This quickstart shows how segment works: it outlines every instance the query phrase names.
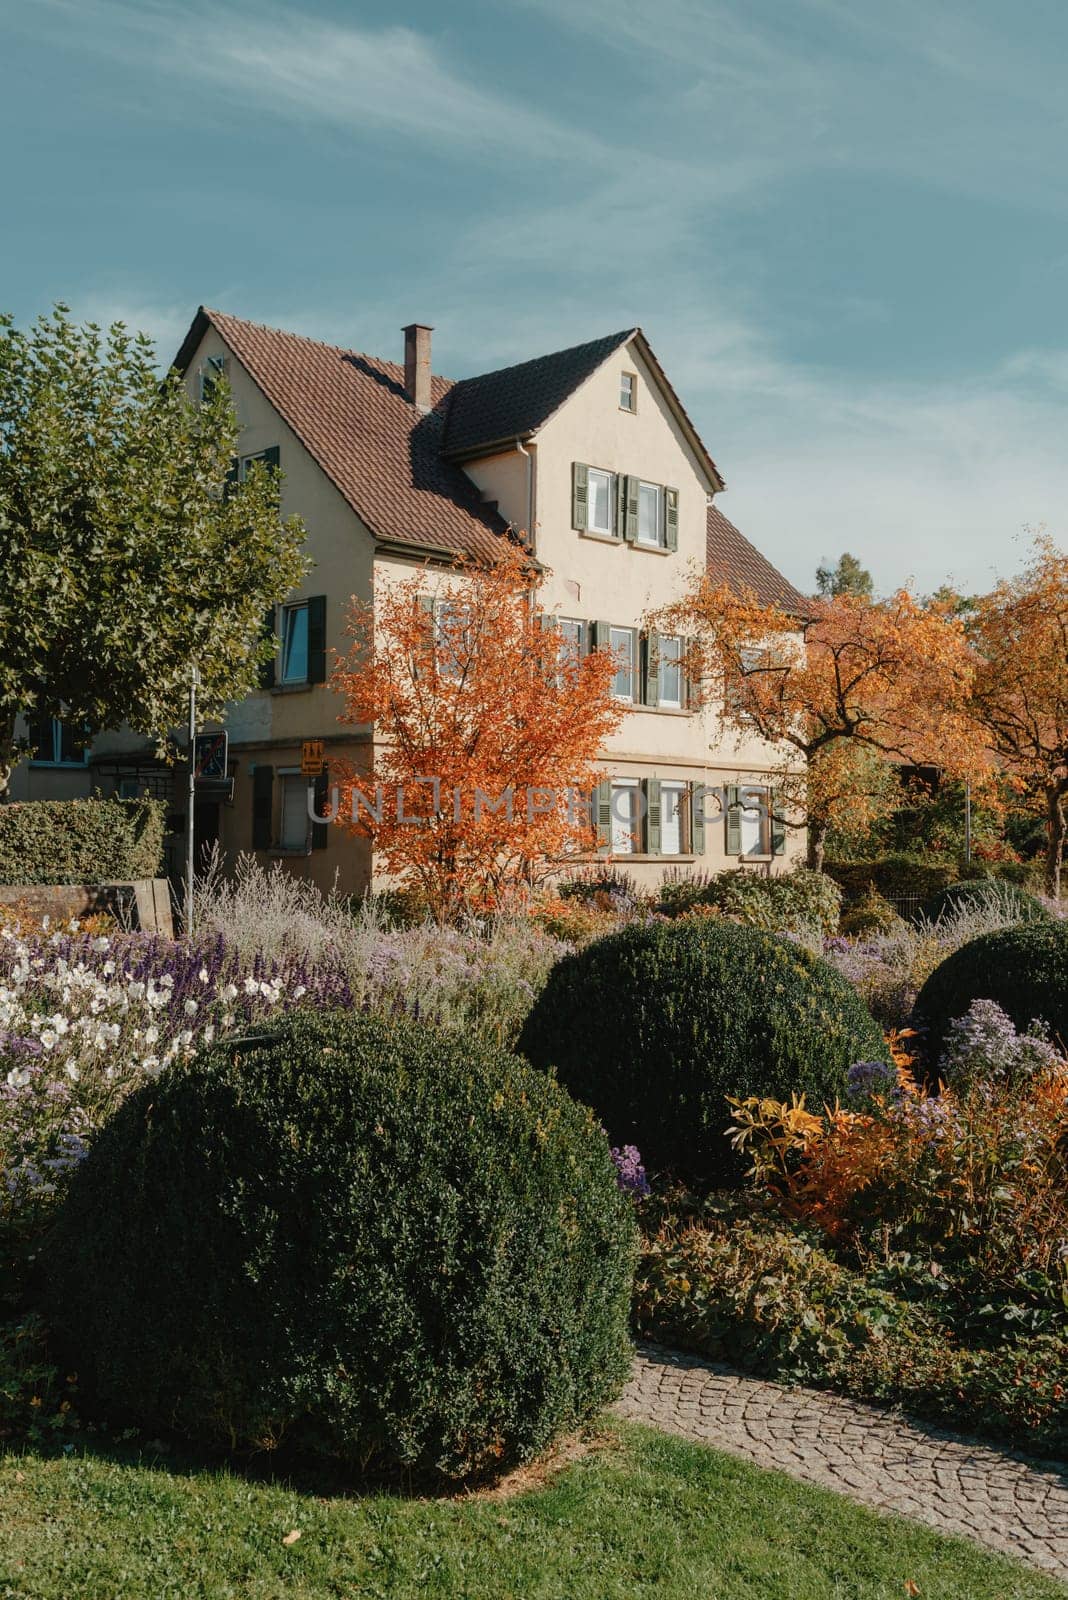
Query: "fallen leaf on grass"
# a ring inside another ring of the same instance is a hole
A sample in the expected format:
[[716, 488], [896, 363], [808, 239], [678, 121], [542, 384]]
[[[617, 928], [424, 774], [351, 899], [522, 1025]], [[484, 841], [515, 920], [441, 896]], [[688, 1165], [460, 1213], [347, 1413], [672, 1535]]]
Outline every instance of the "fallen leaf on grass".
[[301, 1531], [298, 1529], [293, 1529], [283, 1537], [281, 1542], [285, 1546], [290, 1546], [296, 1543], [301, 1537]]

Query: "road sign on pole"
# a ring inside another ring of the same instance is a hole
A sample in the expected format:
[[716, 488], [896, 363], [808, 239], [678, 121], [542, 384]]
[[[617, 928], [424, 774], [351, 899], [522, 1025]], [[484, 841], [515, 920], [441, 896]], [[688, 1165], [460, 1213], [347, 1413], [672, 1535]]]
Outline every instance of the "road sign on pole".
[[219, 780], [227, 778], [228, 746], [228, 733], [224, 730], [217, 732], [207, 732], [196, 735], [194, 765], [196, 780]]

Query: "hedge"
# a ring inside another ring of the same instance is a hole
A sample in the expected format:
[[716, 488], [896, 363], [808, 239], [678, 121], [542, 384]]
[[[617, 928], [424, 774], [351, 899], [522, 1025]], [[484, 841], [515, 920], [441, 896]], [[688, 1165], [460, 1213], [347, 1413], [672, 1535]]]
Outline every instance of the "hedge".
[[966, 1015], [974, 999], [994, 1000], [1011, 1019], [1018, 1031], [1026, 1030], [1034, 1020], [1044, 1023], [1061, 1050], [1068, 1048], [1068, 923], [1051, 920], [1020, 923], [977, 937], [952, 952], [930, 975], [916, 999], [915, 1016], [922, 1033], [925, 1060], [933, 1068], [940, 1058], [950, 1022]]
[[177, 1431], [202, 1446], [254, 1450], [280, 1444], [337, 1464], [348, 1473], [406, 1470], [453, 1479], [496, 1474], [535, 1454], [619, 1393], [630, 1363], [628, 1317], [636, 1235], [632, 1206], [620, 1190], [606, 1137], [594, 1118], [552, 1081], [505, 1051], [403, 1019], [330, 1012], [292, 1014], [263, 1035], [215, 1046], [132, 1095], [106, 1126], [78, 1171], [56, 1230], [49, 1265], [56, 1346], [78, 1375], [85, 1411], [110, 1423]]
[[0, 804], [0, 883], [13, 886], [44, 884], [95, 884], [151, 878], [159, 873], [166, 814], [166, 802], [145, 798], [133, 800], [99, 798]]
[[689, 918], [632, 925], [557, 962], [527, 1018], [517, 1048], [537, 1067], [556, 1070], [566, 1089], [595, 1109], [616, 1145], [636, 1144], [649, 1168], [721, 1185], [739, 1180], [747, 1164], [727, 1143], [728, 1096], [768, 1095], [782, 1100], [801, 1092], [815, 1111], [844, 1092], [848, 1066], [860, 1060], [889, 1059], [882, 1033], [849, 982], [830, 965], [790, 939], [721, 918]]

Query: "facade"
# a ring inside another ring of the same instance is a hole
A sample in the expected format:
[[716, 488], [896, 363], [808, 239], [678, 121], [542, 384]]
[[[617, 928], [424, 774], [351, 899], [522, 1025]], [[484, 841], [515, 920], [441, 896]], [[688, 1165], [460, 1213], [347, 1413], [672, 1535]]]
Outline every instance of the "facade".
[[[272, 616], [280, 651], [262, 686], [227, 717], [232, 799], [204, 794], [196, 815], [198, 843], [217, 843], [227, 861], [248, 850], [344, 893], [363, 893], [377, 880], [370, 847], [337, 828], [315, 827], [308, 818], [301, 754], [304, 741], [322, 741], [325, 756], [369, 764], [373, 730], [338, 724], [341, 701], [328, 684], [333, 652], [345, 651], [347, 608], [420, 570], [431, 600], [459, 555], [491, 560], [502, 539], [519, 530], [547, 575], [540, 603], [577, 649], [609, 645], [621, 656], [615, 687], [628, 712], [603, 754], [598, 820], [607, 851], [650, 887], [669, 869], [712, 871], [739, 864], [775, 871], [801, 848], [774, 823], [774, 806], [742, 806], [738, 790], [768, 785], [778, 754], [771, 746], [725, 733], [712, 706], [689, 706], [679, 641], [650, 635], [643, 619], [678, 596], [698, 566], [800, 614], [804, 600], [722, 514], [714, 501], [724, 482], [639, 328], [456, 384], [431, 374], [429, 327], [406, 328], [403, 365], [339, 349], [201, 308], [176, 359], [192, 396], [225, 372], [241, 427], [238, 472], [260, 457], [282, 469], [282, 512], [303, 517], [312, 567], [303, 585]], [[160, 765], [140, 739], [125, 732], [100, 737], [87, 753], [59, 726], [34, 737], [41, 753], [14, 775], [12, 798], [66, 797], [91, 791], [170, 794], [176, 847], [185, 818], [184, 774]], [[723, 791], [727, 809], [691, 802], [698, 785]]]

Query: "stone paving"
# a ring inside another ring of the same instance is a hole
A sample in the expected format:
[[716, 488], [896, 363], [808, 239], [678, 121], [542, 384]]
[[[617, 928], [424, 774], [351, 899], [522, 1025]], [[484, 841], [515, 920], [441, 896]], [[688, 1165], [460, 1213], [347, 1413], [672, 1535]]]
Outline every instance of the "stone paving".
[[965, 1536], [1068, 1580], [1068, 1467], [1041, 1463], [829, 1394], [756, 1379], [693, 1356], [646, 1343], [639, 1348], [630, 1380], [615, 1409], [621, 1417], [655, 1426], [828, 1488], [880, 1510], [903, 1513], [947, 1534]]

